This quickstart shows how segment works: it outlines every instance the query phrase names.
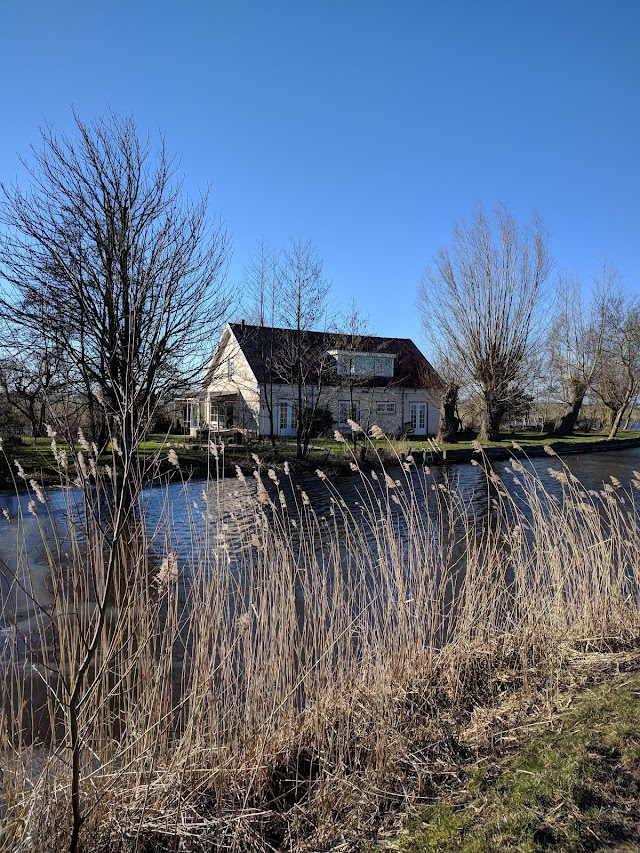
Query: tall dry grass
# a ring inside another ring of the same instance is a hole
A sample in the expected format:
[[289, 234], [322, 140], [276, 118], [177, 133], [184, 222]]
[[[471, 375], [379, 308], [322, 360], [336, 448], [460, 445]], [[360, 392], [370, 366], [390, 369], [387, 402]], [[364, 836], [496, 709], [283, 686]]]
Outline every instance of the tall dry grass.
[[[158, 467], [152, 486], [165, 502], [151, 517], [141, 480], [133, 508], [125, 514], [112, 492], [113, 470], [106, 475], [89, 447], [75, 463], [76, 487], [64, 491], [64, 512], [50, 512], [50, 499], [31, 483], [27, 516], [4, 521], [16, 531], [16, 552], [4, 566], [2, 615], [6, 635], [2, 654], [2, 850], [310, 850], [373, 836], [391, 815], [416, 798], [428, 796], [455, 764], [456, 726], [475, 708], [516, 690], [523, 696], [553, 690], [573, 649], [622, 646], [638, 640], [639, 474], [628, 489], [614, 481], [595, 492], [586, 490], [558, 460], [551, 460], [562, 496], [549, 494], [525, 459], [496, 474], [479, 455], [482, 510], [454, 483], [442, 482], [411, 461], [363, 470], [352, 460], [359, 498], [347, 504], [338, 489], [318, 471], [325, 492], [321, 511], [287, 472], [264, 468], [257, 457], [255, 475], [226, 481], [219, 473], [218, 448], [212, 447], [212, 477], [204, 484], [185, 483], [179, 502]], [[40, 526], [39, 554], [48, 564], [46, 587], [35, 582], [26, 524]]]

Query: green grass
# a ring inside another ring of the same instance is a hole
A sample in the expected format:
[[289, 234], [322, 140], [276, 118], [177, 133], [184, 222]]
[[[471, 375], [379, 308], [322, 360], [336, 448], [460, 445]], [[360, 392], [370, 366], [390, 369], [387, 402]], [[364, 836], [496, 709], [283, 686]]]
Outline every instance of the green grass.
[[[397, 844], [396, 850], [576, 850], [633, 837], [638, 797], [638, 679], [606, 693], [577, 697], [534, 744], [522, 742], [520, 750], [487, 752], [480, 759], [481, 738], [504, 744], [529, 708], [548, 708], [562, 687], [584, 676], [593, 659], [579, 651], [594, 644], [607, 650], [597, 666], [630, 659], [640, 634], [638, 577], [627, 568], [640, 566], [640, 517], [635, 486], [590, 493], [568, 478], [562, 503], [553, 501], [533, 469], [522, 475], [522, 496], [502, 495], [490, 514], [469, 512], [468, 494], [454, 482], [436, 485], [426, 470], [393, 470], [404, 486], [361, 465], [357, 511], [343, 502], [331, 481], [323, 483], [331, 510], [322, 517], [289, 473], [233, 479], [232, 498], [213, 478], [187, 497], [157, 492], [158, 504], [141, 501], [132, 513], [127, 490], [115, 490], [116, 501], [96, 499], [112, 492], [109, 475], [87, 451], [85, 460], [98, 479], [82, 474], [77, 492], [62, 494], [63, 524], [49, 524], [46, 495], [6, 520], [16, 535], [15, 557], [4, 555], [2, 624], [21, 624], [25, 591], [32, 596], [33, 613], [3, 650], [5, 673], [0, 681], [1, 732], [0, 849], [68, 850], [72, 792], [84, 818], [80, 840], [85, 850], [321, 850], [337, 844], [351, 850], [396, 826], [401, 814], [431, 803]], [[159, 485], [181, 474], [166, 463], [147, 466]], [[158, 437], [141, 450], [166, 458], [169, 448]], [[172, 443], [187, 474], [188, 442]], [[264, 458], [268, 443], [236, 449]], [[133, 466], [131, 485], [136, 491], [147, 484]], [[35, 527], [25, 510], [35, 515], [42, 541], [31, 538]], [[371, 461], [385, 442], [366, 445]], [[548, 717], [528, 726], [542, 732]], [[41, 740], [56, 747], [43, 755]]]
[[412, 820], [395, 847], [405, 853], [426, 853], [432, 851], [471, 853], [489, 853], [502, 850], [524, 853], [547, 850], [573, 852], [603, 849], [640, 850], [640, 676], [636, 675], [615, 686], [604, 685], [581, 694], [554, 723], [554, 729], [539, 735], [501, 756], [489, 755], [474, 763], [467, 771], [462, 790], [425, 810]]
[[[205, 474], [209, 466], [214, 467], [205, 444], [189, 436], [154, 434], [139, 444], [139, 452], [142, 458], [150, 462], [155, 455], [163, 459], [171, 446], [178, 454], [182, 468], [197, 474]], [[19, 460], [29, 478], [34, 477], [44, 483], [58, 482], [59, 476], [48, 438], [24, 438], [20, 447], [10, 452], [10, 458]], [[321, 465], [328, 474], [350, 473], [346, 463], [352, 459], [353, 445], [350, 441], [346, 444], [339, 443], [333, 438], [316, 438], [311, 441], [307, 465], [311, 468]], [[296, 452], [295, 441], [279, 441], [275, 452], [267, 440], [235, 446], [227, 444], [224, 455], [227, 465], [244, 464], [251, 465], [251, 453], [257, 453], [266, 464], [279, 464], [285, 459], [294, 459]], [[426, 439], [368, 441], [367, 446], [367, 462], [375, 462], [376, 452], [384, 464], [393, 464], [401, 453], [433, 449], [433, 442]], [[491, 443], [485, 446], [509, 448], [516, 442], [525, 450], [549, 443], [551, 437], [537, 432], [519, 432], [506, 435], [501, 441]], [[603, 435], [590, 433], [576, 433], [569, 438], [553, 439], [554, 444], [566, 445], [587, 444], [603, 440]], [[453, 444], [447, 443], [437, 446], [442, 450], [462, 450], [471, 448], [473, 439], [469, 438]], [[0, 466], [0, 479], [7, 484], [11, 484], [11, 473], [3, 462]], [[640, 430], [619, 433], [618, 439], [640, 438]], [[360, 440], [354, 452], [359, 455], [362, 445]], [[68, 449], [64, 442], [58, 442], [58, 448]], [[107, 464], [110, 460], [106, 457], [99, 462]]]
[[[607, 438], [606, 434], [594, 433], [583, 433], [575, 432], [571, 436], [558, 438], [538, 431], [521, 431], [523, 432], [504, 433], [502, 438], [498, 441], [485, 443], [487, 447], [497, 447], [510, 448], [514, 442], [524, 447], [537, 447], [547, 444], [587, 444], [601, 441]], [[473, 439], [466, 439], [453, 443], [444, 443], [440, 445], [441, 449], [449, 450], [471, 448]], [[621, 432], [615, 438], [622, 439], [636, 438], [640, 437], [640, 431]], [[411, 446], [417, 448], [422, 447], [426, 442], [412, 442]]]

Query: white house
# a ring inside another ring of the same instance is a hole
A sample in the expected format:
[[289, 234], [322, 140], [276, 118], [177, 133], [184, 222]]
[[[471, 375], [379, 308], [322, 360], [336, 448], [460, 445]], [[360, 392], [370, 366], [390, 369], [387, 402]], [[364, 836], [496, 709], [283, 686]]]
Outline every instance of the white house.
[[299, 412], [312, 413], [328, 428], [349, 431], [348, 418], [367, 429], [375, 423], [390, 435], [408, 434], [416, 436], [433, 435], [438, 430], [438, 403], [442, 382], [428, 361], [410, 339], [358, 336], [310, 331], [297, 333], [293, 330], [250, 325], [244, 323], [227, 323], [211, 362], [205, 391], [192, 396], [190, 421], [187, 425], [192, 431], [206, 426], [214, 431], [241, 430], [245, 433], [266, 436], [272, 432], [277, 436], [296, 436]]

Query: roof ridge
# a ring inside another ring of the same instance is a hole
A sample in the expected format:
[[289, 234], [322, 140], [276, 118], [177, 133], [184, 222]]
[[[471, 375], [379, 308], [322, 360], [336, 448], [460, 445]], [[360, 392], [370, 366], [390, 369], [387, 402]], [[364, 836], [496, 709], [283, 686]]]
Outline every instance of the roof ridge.
[[[261, 329], [265, 331], [296, 332], [296, 328], [277, 326], [272, 326], [261, 324], [233, 321], [228, 323], [232, 329], [236, 328], [243, 329]], [[407, 341], [416, 346], [412, 338], [395, 335], [387, 336], [370, 333], [355, 333], [353, 337], [376, 339], [387, 341]], [[301, 332], [319, 335], [325, 335], [335, 337], [350, 337], [352, 333], [345, 331], [336, 331], [312, 329], [302, 329]]]

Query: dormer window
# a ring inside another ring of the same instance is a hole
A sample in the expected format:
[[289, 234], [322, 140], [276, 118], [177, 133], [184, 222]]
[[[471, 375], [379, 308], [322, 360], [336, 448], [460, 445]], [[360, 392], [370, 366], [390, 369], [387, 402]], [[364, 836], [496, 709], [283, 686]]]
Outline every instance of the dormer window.
[[394, 377], [394, 355], [383, 353], [370, 353], [333, 350], [329, 354], [336, 358], [338, 376], [349, 376]]

